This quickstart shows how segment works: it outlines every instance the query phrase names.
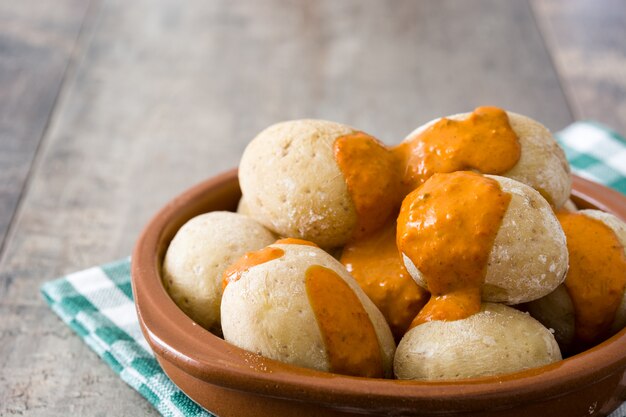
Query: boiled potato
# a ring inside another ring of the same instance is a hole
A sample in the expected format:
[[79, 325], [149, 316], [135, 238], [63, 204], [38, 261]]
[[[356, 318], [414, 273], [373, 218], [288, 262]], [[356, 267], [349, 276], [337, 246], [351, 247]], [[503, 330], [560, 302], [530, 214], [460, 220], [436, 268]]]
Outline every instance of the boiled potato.
[[400, 186], [396, 170], [397, 160], [387, 148], [373, 137], [342, 124], [320, 120], [296, 120], [273, 125], [261, 132], [247, 147], [242, 157], [239, 172], [241, 188], [248, 208], [248, 214], [281, 236], [294, 237], [311, 241], [324, 248], [340, 247], [353, 237], [370, 232], [381, 226], [399, 204], [400, 194], [389, 190]]
[[[222, 327], [225, 340], [239, 347], [279, 361], [313, 369], [362, 376], [390, 376], [395, 345], [391, 332], [383, 316], [341, 264], [331, 256], [317, 247], [301, 244], [283, 244], [279, 242], [257, 252], [256, 258], [264, 251], [273, 251], [279, 257], [270, 259], [243, 269], [239, 279], [229, 281], [224, 291], [221, 308]], [[335, 280], [333, 284], [320, 287], [322, 295], [337, 296], [334, 302], [328, 304], [315, 298], [316, 291], [311, 286], [325, 282], [308, 274], [320, 267]], [[328, 330], [324, 317], [335, 317], [347, 313], [329, 324], [335, 329]], [[380, 374], [370, 372], [367, 368], [373, 363], [380, 363]], [[336, 347], [343, 344], [353, 347], [346, 351]]]
[[[538, 122], [525, 116], [511, 112], [507, 112], [509, 123], [519, 140], [521, 147], [521, 156], [516, 165], [502, 176], [514, 179], [528, 185], [538, 191], [553, 205], [557, 208], [561, 207], [569, 197], [571, 188], [570, 168], [563, 151], [547, 128]], [[405, 141], [409, 141], [441, 119], [439, 118], [419, 127], [407, 136]], [[464, 120], [472, 113], [463, 113], [445, 117], [451, 120]]]
[[[511, 194], [511, 199], [489, 255], [485, 279], [482, 289], [482, 301], [501, 302], [507, 304], [517, 304], [541, 298], [551, 292], [563, 281], [568, 263], [568, 255], [564, 234], [556, 217], [547, 201], [534, 189], [517, 181], [504, 177], [486, 175], [499, 183], [502, 190]], [[420, 286], [429, 289], [424, 277], [407, 256], [403, 254], [404, 261], [408, 271]]]
[[398, 379], [428, 380], [450, 380], [504, 374], [541, 366], [560, 360], [561, 356], [558, 346], [551, 332], [527, 314], [501, 304], [483, 303], [480, 312], [465, 319], [453, 321], [431, 321], [415, 327], [405, 335], [398, 346], [394, 362], [394, 373]]
[[570, 350], [573, 344], [575, 336], [575, 320], [574, 307], [571, 299], [564, 285], [559, 285], [553, 292], [537, 300], [532, 301], [527, 305], [527, 309], [530, 314], [548, 328], [553, 329], [556, 340], [563, 351], [566, 352]]
[[175, 303], [193, 320], [211, 332], [220, 334], [220, 304], [222, 293], [222, 273], [229, 265], [246, 252], [259, 249], [275, 241], [275, 236], [267, 229], [249, 217], [229, 212], [211, 212], [193, 218], [181, 227], [168, 247], [163, 264], [163, 284]]
[[344, 178], [334, 158], [333, 143], [339, 137], [354, 132], [353, 128], [337, 123], [319, 120], [296, 120], [273, 125], [263, 131], [246, 147], [240, 163], [239, 178], [249, 215], [281, 236], [292, 236], [312, 241], [323, 247], [341, 246], [352, 234], [357, 222], [357, 215]]

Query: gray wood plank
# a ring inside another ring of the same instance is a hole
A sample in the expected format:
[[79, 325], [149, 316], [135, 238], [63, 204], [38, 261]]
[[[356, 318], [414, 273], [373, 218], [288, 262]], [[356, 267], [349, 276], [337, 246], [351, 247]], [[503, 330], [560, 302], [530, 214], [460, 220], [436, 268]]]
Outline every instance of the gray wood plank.
[[18, 213], [12, 235], [0, 260], [0, 307], [6, 320], [0, 324], [0, 414], [17, 413], [32, 415], [142, 415], [150, 408], [47, 310], [35, 292], [46, 279], [128, 255], [141, 228], [159, 207], [190, 185], [237, 164], [242, 150], [255, 133], [272, 123], [290, 118], [315, 117], [346, 122], [394, 144], [419, 124], [437, 116], [469, 110], [480, 104], [494, 104], [535, 117], [556, 129], [573, 120], [527, 3], [492, 0], [421, 2], [402, 0], [389, 3], [362, 0], [309, 2], [299, 1], [236, 2], [191, 0], [184, 3], [172, 0], [105, 0], [88, 34], [74, 78], [68, 81], [42, 147], [30, 186]]
[[576, 0], [533, 0], [533, 7], [563, 83], [564, 88], [569, 98], [576, 118], [598, 120], [626, 136], [626, 3], [622, 0], [598, 0], [594, 1]]
[[52, 110], [89, 2], [74, 0], [45, 3], [30, 1], [0, 2], [0, 249], [2, 248], [6, 233], [23, 190], [33, 158]]

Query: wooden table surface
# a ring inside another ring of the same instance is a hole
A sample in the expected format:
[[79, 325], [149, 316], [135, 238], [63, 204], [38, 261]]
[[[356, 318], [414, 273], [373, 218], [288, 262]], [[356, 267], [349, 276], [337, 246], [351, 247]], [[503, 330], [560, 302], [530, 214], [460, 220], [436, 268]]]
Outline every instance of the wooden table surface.
[[47, 308], [37, 290], [42, 282], [60, 275], [127, 256], [142, 226], [160, 206], [192, 184], [236, 165], [242, 150], [255, 133], [274, 122], [296, 118], [324, 118], [351, 124], [392, 144], [430, 118], [470, 110], [481, 104], [496, 105], [536, 118], [555, 131], [578, 119], [595, 119], [626, 134], [626, 3], [622, 0], [563, 0], [379, 1], [369, 0], [281, 1], [67, 0], [47, 1], [0, 2], [0, 415], [58, 416], [157, 415], [149, 404], [125, 384]]

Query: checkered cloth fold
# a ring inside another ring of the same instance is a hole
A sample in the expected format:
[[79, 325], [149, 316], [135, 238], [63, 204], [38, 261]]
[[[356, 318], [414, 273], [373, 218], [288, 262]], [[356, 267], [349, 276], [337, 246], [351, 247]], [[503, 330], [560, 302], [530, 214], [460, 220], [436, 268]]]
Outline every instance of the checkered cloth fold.
[[564, 150], [573, 172], [581, 177], [600, 183], [626, 194], [626, 139], [615, 132], [595, 122], [576, 122], [555, 135]]
[[[141, 333], [133, 301], [130, 280], [130, 259], [126, 258], [117, 262], [84, 270], [44, 284], [41, 289], [43, 296], [54, 312], [80, 336], [123, 380], [147, 399], [162, 415], [168, 417], [213, 416], [190, 399], [172, 383], [159, 366]], [[626, 194], [626, 140], [610, 130], [596, 123], [586, 122], [577, 122], [556, 135], [564, 149], [575, 174], [606, 185]], [[613, 413], [610, 417], [626, 417], [626, 403]]]
[[44, 284], [41, 289], [43, 296], [54, 312], [80, 336], [90, 348], [96, 352], [123, 380], [148, 400], [165, 417], [213, 416], [182, 393], [165, 374], [154, 357], [140, 330], [132, 295], [130, 277], [130, 259], [127, 258], [110, 264], [90, 268]]

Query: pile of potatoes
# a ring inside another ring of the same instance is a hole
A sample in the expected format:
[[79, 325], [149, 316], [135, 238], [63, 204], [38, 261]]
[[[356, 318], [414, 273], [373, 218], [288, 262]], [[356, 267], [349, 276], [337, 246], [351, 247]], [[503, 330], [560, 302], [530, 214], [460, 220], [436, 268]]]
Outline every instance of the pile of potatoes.
[[[577, 210], [570, 199], [570, 170], [563, 153], [546, 127], [527, 117], [507, 112], [508, 122], [518, 139], [521, 152], [515, 165], [503, 173], [481, 172], [511, 197], [488, 255], [480, 295], [482, 301], [479, 312], [458, 320], [433, 320], [393, 332], [383, 312], [385, 307], [374, 303], [340, 260], [343, 247], [363, 236], [355, 195], [336, 159], [336, 140], [362, 132], [351, 127], [324, 120], [298, 120], [274, 124], [257, 135], [246, 148], [238, 171], [243, 196], [236, 213], [210, 212], [192, 219], [179, 230], [166, 252], [163, 267], [163, 284], [174, 301], [192, 320], [236, 346], [275, 360], [314, 369], [358, 376], [426, 380], [457, 379], [510, 373], [559, 361], [564, 353], [576, 351], [576, 312], [564, 284], [569, 264], [567, 238], [554, 212]], [[407, 190], [399, 196], [387, 195], [398, 179], [392, 176], [367, 190], [375, 196], [377, 213], [389, 213], [388, 219], [379, 218], [376, 227], [396, 219]], [[625, 254], [626, 225], [614, 216], [591, 209], [579, 212], [600, 221], [614, 231]], [[376, 177], [413, 168], [393, 166], [397, 161], [388, 157], [386, 147], [372, 138], [380, 156], [370, 168]], [[428, 281], [406, 252], [396, 251], [411, 279], [428, 298]], [[405, 142], [414, 140], [440, 120], [465, 121], [471, 114], [458, 114], [424, 124], [406, 137]], [[621, 303], [606, 338], [626, 325], [626, 301]], [[318, 296], [311, 295], [312, 271], [322, 271], [329, 280], [317, 285]]]

